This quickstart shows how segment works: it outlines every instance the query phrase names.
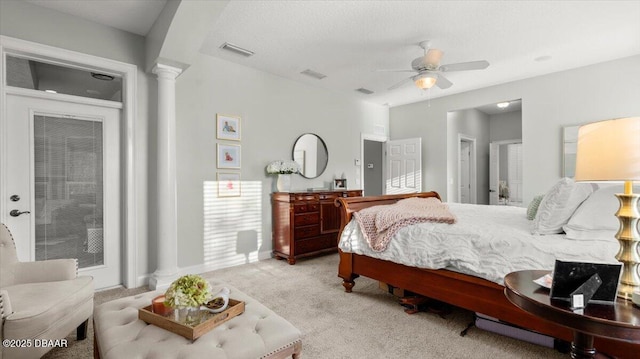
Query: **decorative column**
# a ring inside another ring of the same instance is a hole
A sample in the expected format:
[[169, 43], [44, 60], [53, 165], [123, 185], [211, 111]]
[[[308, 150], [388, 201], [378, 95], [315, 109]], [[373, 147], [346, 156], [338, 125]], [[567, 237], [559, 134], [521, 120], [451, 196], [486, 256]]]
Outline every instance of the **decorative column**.
[[157, 268], [150, 279], [149, 284], [150, 289], [154, 290], [168, 287], [178, 276], [177, 257], [177, 216], [176, 159], [176, 143], [175, 80], [182, 70], [174, 67], [161, 64], [157, 64], [151, 71], [157, 75], [158, 85], [157, 143], [157, 262]]

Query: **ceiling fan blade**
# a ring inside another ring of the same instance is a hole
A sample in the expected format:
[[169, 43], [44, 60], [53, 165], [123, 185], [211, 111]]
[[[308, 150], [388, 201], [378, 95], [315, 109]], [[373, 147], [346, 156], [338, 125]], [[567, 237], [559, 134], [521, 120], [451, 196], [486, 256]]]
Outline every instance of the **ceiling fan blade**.
[[435, 68], [439, 64], [443, 54], [442, 50], [431, 48], [426, 52], [425, 57], [425, 62], [428, 64], [434, 65]]
[[414, 73], [417, 71], [410, 69], [377, 69], [376, 72], [409, 72]]
[[412, 81], [412, 77], [409, 77], [392, 86], [387, 89], [389, 90], [393, 90], [402, 86]]
[[446, 89], [452, 86], [453, 84], [452, 82], [447, 79], [447, 78], [440, 74], [438, 74], [438, 78], [436, 82], [436, 86], [437, 86], [441, 89]]
[[456, 71], [477, 70], [484, 69], [489, 66], [489, 62], [483, 60], [475, 61], [459, 63], [449, 64], [440, 66], [439, 71], [448, 72]]

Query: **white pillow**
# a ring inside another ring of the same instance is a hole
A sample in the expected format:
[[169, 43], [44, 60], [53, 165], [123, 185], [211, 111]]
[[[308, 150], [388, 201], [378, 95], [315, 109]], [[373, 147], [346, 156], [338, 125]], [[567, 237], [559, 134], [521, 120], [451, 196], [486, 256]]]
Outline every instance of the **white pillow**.
[[537, 213], [541, 202], [544, 197], [544, 195], [536, 195], [532, 200], [529, 205], [528, 205], [526, 214], [528, 220], [532, 220], [535, 219]]
[[[567, 238], [578, 240], [615, 240], [615, 236], [620, 226], [619, 222], [615, 214], [618, 210], [620, 205], [615, 193], [623, 193], [623, 185], [619, 184], [605, 187], [598, 189], [585, 200], [577, 209], [567, 224], [563, 226]], [[634, 186], [634, 193], [640, 193], [640, 186]]]
[[533, 222], [532, 233], [541, 235], [548, 234], [557, 234], [563, 232], [563, 226], [567, 223], [574, 212], [578, 207], [598, 186], [590, 183], [576, 183], [572, 178], [563, 178], [554, 185], [545, 195], [541, 202], [536, 216]]

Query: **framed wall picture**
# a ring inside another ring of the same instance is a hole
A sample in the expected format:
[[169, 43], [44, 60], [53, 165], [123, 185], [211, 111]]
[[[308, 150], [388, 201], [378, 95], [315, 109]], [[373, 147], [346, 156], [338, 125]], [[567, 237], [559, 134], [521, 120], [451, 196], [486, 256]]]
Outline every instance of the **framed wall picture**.
[[220, 139], [226, 140], [241, 141], [241, 118], [238, 116], [233, 116], [227, 115], [217, 114], [216, 123], [217, 121], [217, 138]]
[[220, 172], [217, 173], [218, 191], [218, 197], [236, 197], [241, 195], [241, 188], [240, 173], [225, 173]]
[[345, 179], [334, 179], [333, 188], [336, 189], [347, 189], [347, 180]]
[[241, 146], [237, 145], [217, 144], [217, 168], [226, 168], [241, 169]]

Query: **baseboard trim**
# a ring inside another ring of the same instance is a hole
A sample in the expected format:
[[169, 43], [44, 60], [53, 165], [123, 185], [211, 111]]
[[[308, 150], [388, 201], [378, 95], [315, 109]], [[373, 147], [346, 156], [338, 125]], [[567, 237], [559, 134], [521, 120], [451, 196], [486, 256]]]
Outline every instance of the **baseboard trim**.
[[[191, 266], [179, 268], [177, 273], [181, 276], [183, 275], [196, 273], [199, 274], [212, 271], [236, 266], [241, 265], [247, 263], [241, 263], [233, 265], [228, 265], [212, 264], [203, 264], [205, 263]], [[149, 282], [151, 278], [152, 274], [148, 273], [137, 277], [136, 287], [149, 286]], [[273, 258], [272, 253], [264, 251], [266, 252], [258, 252], [258, 261], [260, 261]], [[253, 261], [248, 263], [253, 263], [257, 261]]]

